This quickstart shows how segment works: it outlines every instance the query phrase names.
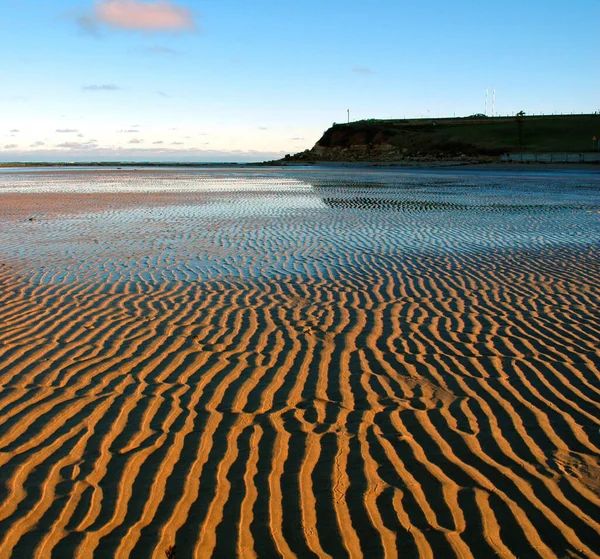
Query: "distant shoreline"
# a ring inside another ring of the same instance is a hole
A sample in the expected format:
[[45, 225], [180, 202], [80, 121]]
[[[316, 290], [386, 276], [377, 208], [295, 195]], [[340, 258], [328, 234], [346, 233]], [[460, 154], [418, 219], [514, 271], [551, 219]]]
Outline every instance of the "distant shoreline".
[[180, 162], [84, 162], [10, 162], [4, 163], [0, 162], [0, 168], [25, 168], [29, 167], [33, 168], [48, 167], [117, 167], [189, 167], [209, 167], [222, 166], [224, 167], [249, 165], [250, 163], [223, 162], [209, 163], [202, 163], [192, 162], [188, 163]]
[[468, 170], [509, 171], [525, 172], [530, 171], [588, 171], [600, 173], [600, 164], [594, 163], [539, 163], [517, 162], [482, 162], [478, 163], [461, 161], [410, 161], [389, 162], [373, 161], [349, 162], [345, 161], [301, 162], [289, 162], [283, 161], [276, 161], [245, 163], [198, 163], [138, 162], [117, 163], [107, 162], [47, 163], [43, 162], [27, 163], [0, 163], [0, 169], [32, 169], [51, 168], [55, 169], [100, 168], [108, 168], [112, 170], [148, 168], [234, 168], [238, 169], [253, 168], [279, 168], [283, 169], [304, 168], [326, 169], [341, 168], [360, 170], [377, 169]]

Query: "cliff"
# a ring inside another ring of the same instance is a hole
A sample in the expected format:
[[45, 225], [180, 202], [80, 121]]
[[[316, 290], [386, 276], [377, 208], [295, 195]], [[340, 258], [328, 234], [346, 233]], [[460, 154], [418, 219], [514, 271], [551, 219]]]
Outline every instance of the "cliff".
[[600, 138], [600, 114], [586, 115], [527, 116], [515, 117], [486, 117], [482, 115], [460, 118], [393, 120], [366, 120], [334, 125], [326, 131], [312, 149], [293, 155], [287, 155], [283, 162], [393, 162], [462, 160], [467, 161], [497, 160], [502, 153], [521, 152], [590, 152], [593, 148], [592, 137]]

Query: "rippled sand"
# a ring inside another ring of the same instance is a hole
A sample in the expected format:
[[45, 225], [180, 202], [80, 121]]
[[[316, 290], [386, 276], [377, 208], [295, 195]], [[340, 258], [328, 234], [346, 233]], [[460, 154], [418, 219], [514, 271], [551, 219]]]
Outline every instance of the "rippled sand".
[[600, 177], [586, 174], [518, 176], [475, 173], [208, 171], [1, 172], [0, 176], [0, 557], [160, 557], [174, 543], [181, 557], [596, 557], [600, 552]]

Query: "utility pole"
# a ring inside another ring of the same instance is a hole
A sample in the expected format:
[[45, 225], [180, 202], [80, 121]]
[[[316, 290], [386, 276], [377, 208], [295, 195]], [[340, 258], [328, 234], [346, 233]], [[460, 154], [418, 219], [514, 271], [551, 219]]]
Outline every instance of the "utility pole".
[[525, 116], [525, 112], [523, 111], [519, 111], [516, 115], [516, 120], [518, 128], [519, 140], [519, 145], [522, 152], [523, 146], [523, 117]]
[[347, 121], [349, 125], [350, 119], [350, 109], [347, 109]]
[[486, 86], [485, 95], [485, 108], [484, 113], [487, 117], [488, 98], [489, 87], [488, 89]]

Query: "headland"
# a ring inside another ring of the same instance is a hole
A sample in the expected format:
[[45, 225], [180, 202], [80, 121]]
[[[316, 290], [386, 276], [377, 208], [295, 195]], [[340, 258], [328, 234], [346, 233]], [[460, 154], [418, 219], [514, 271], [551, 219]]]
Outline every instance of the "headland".
[[[510, 163], [596, 164], [600, 162], [597, 143], [600, 136], [600, 114], [582, 115], [518, 115], [510, 117], [489, 117], [481, 115], [459, 118], [442, 118], [387, 120], [369, 119], [341, 124], [333, 123], [311, 149], [292, 155], [287, 155], [283, 160], [270, 163], [293, 164], [343, 163], [408, 166], [435, 166]], [[525, 154], [522, 162], [515, 154]]]

